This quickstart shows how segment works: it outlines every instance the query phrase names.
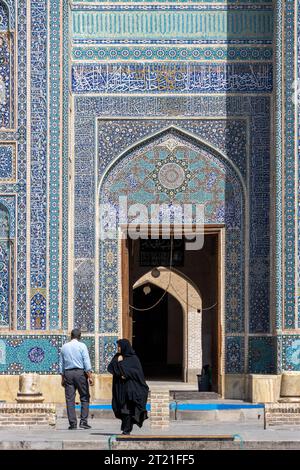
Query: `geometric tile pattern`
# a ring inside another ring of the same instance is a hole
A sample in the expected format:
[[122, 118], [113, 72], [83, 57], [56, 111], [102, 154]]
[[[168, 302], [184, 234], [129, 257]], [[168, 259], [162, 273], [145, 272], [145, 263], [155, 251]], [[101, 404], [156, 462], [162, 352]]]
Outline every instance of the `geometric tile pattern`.
[[9, 21], [8, 10], [6, 6], [1, 2], [0, 5], [0, 31], [7, 31], [9, 28]]
[[236, 336], [232, 337], [228, 336], [226, 339], [226, 373], [244, 373], [244, 337], [238, 337]]
[[46, 302], [44, 289], [43, 292], [36, 289], [32, 290], [32, 291], [32, 296], [30, 304], [31, 304], [31, 321], [30, 328], [33, 330], [46, 330], [47, 323], [46, 312]]
[[14, 91], [13, 93], [14, 85], [13, 81], [14, 77], [13, 70], [14, 59], [13, 54], [14, 44], [13, 37], [8, 30], [5, 32], [0, 32], [0, 129], [11, 129], [14, 125]]
[[67, 339], [63, 336], [49, 336], [20, 335], [16, 336], [1, 336], [2, 349], [5, 349], [6, 362], [1, 364], [0, 360], [0, 374], [19, 374], [25, 372], [37, 372], [41, 374], [47, 374], [58, 373], [58, 364], [59, 352], [62, 345]]
[[247, 48], [246, 46], [240, 47], [210, 47], [206, 46], [202, 48], [198, 47], [189, 48], [173, 47], [165, 48], [162, 46], [138, 46], [126, 47], [125, 45], [119, 46], [87, 46], [83, 47], [78, 45], [73, 47], [72, 54], [73, 61], [79, 60], [89, 62], [93, 60], [108, 60], [112, 61], [133, 60], [137, 61], [146, 60], [193, 60], [210, 61], [239, 60], [256, 61], [260, 60], [265, 61], [272, 60], [272, 48], [267, 46], [263, 47], [255, 47]]
[[27, 81], [27, 70], [28, 66], [27, 59], [27, 24], [26, 20], [27, 10], [27, 4], [26, 0], [19, 0], [17, 3], [18, 29], [17, 48], [18, 52], [17, 56], [18, 62], [17, 71], [18, 69], [18, 90], [17, 94], [18, 104], [18, 169], [18, 189], [17, 198], [18, 218], [16, 254], [17, 264], [17, 284], [16, 288], [17, 312], [17, 330], [25, 330], [30, 327], [26, 323], [26, 308], [27, 304], [26, 285], [27, 269], [31, 269], [27, 262], [27, 202], [27, 184], [31, 177], [27, 173], [27, 166], [28, 162], [27, 153], [27, 100], [30, 99], [26, 85]]
[[249, 373], [258, 374], [272, 374], [276, 373], [276, 338], [272, 337], [249, 337], [249, 348], [248, 371]]
[[102, 336], [99, 340], [99, 372], [102, 373], [107, 373], [107, 366], [114, 355], [117, 351], [117, 347], [116, 342], [118, 340], [118, 336]]
[[31, 288], [46, 288], [46, 238], [47, 230], [46, 226], [47, 208], [47, 168], [46, 164], [47, 146], [47, 103], [46, 99], [47, 93], [47, 2], [44, 0], [33, 2], [31, 9], [31, 33], [32, 37], [31, 48], [31, 146], [31, 163], [32, 167], [31, 174], [31, 283]]
[[[70, 338], [63, 335], [28, 335], [8, 336], [3, 335], [0, 339], [0, 374], [17, 374], [25, 372], [36, 372], [42, 374], [58, 374], [58, 362], [60, 349], [65, 342], [69, 341]], [[95, 367], [95, 349], [94, 338], [83, 336], [82, 341], [88, 347], [93, 371]]]
[[9, 327], [10, 321], [10, 245], [8, 240], [4, 240], [0, 239], [0, 327]]
[[191, 41], [196, 40], [201, 41], [228, 40], [228, 38], [241, 40], [241, 35], [244, 40], [259, 39], [271, 39], [273, 30], [273, 11], [272, 6], [248, 5], [213, 6], [183, 5], [179, 3], [171, 6], [157, 5], [151, 5], [151, 9], [141, 5], [129, 5], [123, 6], [114, 5], [72, 6], [73, 39], [89, 41], [132, 40], [138, 41], [173, 40]]
[[284, 335], [282, 337], [282, 366], [283, 370], [300, 371], [300, 335], [292, 335], [288, 336]]
[[295, 321], [296, 317], [295, 292], [295, 288], [296, 284], [295, 279], [296, 275], [295, 258], [295, 231], [297, 230], [295, 224], [295, 159], [295, 112], [293, 100], [292, 100], [294, 76], [295, 50], [294, 35], [295, 23], [295, 2], [292, 0], [286, 0], [286, 14], [283, 20], [285, 35], [286, 39], [283, 54], [283, 65], [285, 72], [285, 94], [284, 101], [285, 141], [284, 171], [285, 179], [284, 215], [285, 234], [284, 250], [285, 254], [285, 266], [284, 273], [286, 284], [285, 283], [284, 316], [284, 328], [289, 329], [297, 328]]
[[16, 162], [16, 149], [14, 144], [2, 143], [0, 145], [0, 182], [12, 182], [15, 180]]
[[[49, 251], [48, 249], [49, 263], [49, 277], [48, 281], [50, 286], [48, 304], [49, 302], [49, 329], [56, 330], [60, 328], [60, 319], [58, 307], [61, 293], [60, 290], [60, 275], [62, 268], [58, 254], [60, 250], [60, 227], [64, 236], [67, 229], [66, 211], [61, 212], [60, 196], [61, 190], [66, 191], [68, 187], [68, 181], [66, 171], [62, 176], [61, 165], [61, 153], [64, 152], [62, 160], [66, 166], [68, 159], [67, 149], [65, 145], [68, 137], [68, 113], [68, 94], [65, 90], [63, 95], [61, 88], [63, 85], [62, 81], [68, 78], [63, 76], [63, 66], [61, 58], [63, 44], [61, 44], [62, 40], [61, 27], [65, 28], [68, 21], [68, 12], [61, 12], [62, 8], [65, 8], [65, 3], [58, 0], [54, 0], [49, 3], [49, 30], [48, 34], [50, 67], [49, 71], [50, 77], [55, 77], [55, 79], [50, 79], [49, 87], [49, 91], [51, 98], [48, 111], [50, 116], [49, 143], [49, 155], [50, 165], [48, 178], [49, 180], [49, 217], [51, 221], [50, 228]], [[62, 308], [63, 316], [67, 315], [66, 300]], [[65, 49], [64, 64], [68, 62], [69, 55]], [[65, 108], [60, 119], [57, 118], [60, 116], [63, 105]], [[68, 199], [67, 195], [63, 194], [63, 201]], [[64, 251], [64, 257], [68, 258], [68, 253]], [[64, 274], [63, 283], [67, 284]], [[69, 42], [66, 38], [62, 42]], [[61, 129], [63, 119], [63, 132]], [[63, 137], [66, 141], [62, 144]], [[64, 33], [68, 34], [68, 28]], [[63, 214], [65, 219], [62, 221]]]

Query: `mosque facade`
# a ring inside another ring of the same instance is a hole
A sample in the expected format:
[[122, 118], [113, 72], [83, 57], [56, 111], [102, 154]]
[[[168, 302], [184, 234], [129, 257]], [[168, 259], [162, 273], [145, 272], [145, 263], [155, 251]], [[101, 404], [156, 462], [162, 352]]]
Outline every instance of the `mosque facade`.
[[[156, 378], [157, 367], [166, 380], [171, 377], [183, 382], [195, 382], [204, 364], [212, 366], [212, 390], [228, 398], [248, 398], [250, 377], [260, 377], [276, 384], [283, 371], [300, 371], [299, 180], [298, 72], [299, 68], [299, 5], [298, 1], [242, 0], [123, 0], [77, 1], [55, 0], [0, 0], [0, 382], [13, 389], [20, 373], [36, 372], [52, 383], [58, 379], [58, 354], [73, 327], [80, 327], [97, 377], [95, 395], [104, 397], [111, 381], [105, 367], [115, 351], [117, 338], [129, 337], [147, 367], [149, 378]], [[188, 252], [186, 242], [174, 240], [179, 224], [175, 209], [186, 204], [204, 206], [204, 249]], [[163, 207], [155, 224], [147, 213], [142, 219], [144, 240], [131, 240], [120, 214], [120, 195], [129, 207]], [[117, 229], [113, 237], [102, 237], [103, 221], [101, 207], [108, 205], [115, 210]], [[162, 241], [163, 215], [171, 211], [171, 243]], [[152, 227], [157, 229], [157, 242], [146, 242]], [[157, 352], [152, 362], [147, 352], [152, 346]]]

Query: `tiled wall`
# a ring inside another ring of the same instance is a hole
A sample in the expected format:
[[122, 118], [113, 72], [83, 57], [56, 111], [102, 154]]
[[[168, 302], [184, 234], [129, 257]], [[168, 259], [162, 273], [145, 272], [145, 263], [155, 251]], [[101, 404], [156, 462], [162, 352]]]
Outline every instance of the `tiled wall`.
[[[196, 152], [206, 152], [207, 162], [215, 158], [240, 181], [233, 185], [240, 199], [241, 222], [228, 238], [226, 246], [226, 294], [225, 298], [226, 368], [228, 373], [254, 372], [265, 373], [283, 369], [299, 370], [297, 329], [300, 325], [298, 302], [299, 278], [295, 261], [298, 236], [295, 197], [295, 131], [292, 81], [295, 77], [295, 2], [248, 1], [243, 4], [234, 0], [209, 2], [200, 1], [130, 0], [125, 3], [118, 0], [68, 2], [61, 0], [28, 2], [8, 0], [0, 3], [0, 45], [2, 52], [0, 63], [0, 202], [9, 212], [10, 227], [9, 244], [1, 242], [3, 262], [0, 268], [0, 278], [6, 292], [4, 298], [9, 307], [1, 308], [0, 325], [2, 329], [0, 355], [8, 360], [1, 373], [37, 369], [44, 373], [55, 372], [50, 362], [37, 361], [39, 348], [54, 358], [50, 341], [61, 341], [73, 325], [81, 326], [93, 343], [95, 365], [101, 372], [114, 351], [116, 337], [120, 334], [118, 275], [119, 252], [116, 242], [97, 247], [95, 228], [97, 197], [112, 197], [105, 180], [120, 184], [126, 175], [124, 166], [136, 163], [131, 173], [140, 177], [138, 184], [144, 184], [139, 168], [144, 160], [138, 154], [140, 146], [155, 145], [165, 129], [175, 129], [176, 138], [192, 146]], [[281, 56], [286, 74], [285, 102], [277, 108], [275, 142], [272, 133], [273, 123], [274, 85], [277, 89], [277, 103], [281, 104]], [[68, 171], [72, 172], [72, 164], [74, 169], [74, 218], [69, 226]], [[210, 222], [230, 219], [231, 209], [228, 203]], [[137, 192], [133, 179], [126, 190], [139, 202], [146, 195]], [[286, 129], [283, 155], [281, 142], [282, 122]], [[10, 287], [7, 282], [8, 258], [12, 274]], [[271, 232], [273, 236], [276, 256], [271, 256]], [[272, 337], [275, 323], [282, 336]], [[13, 338], [21, 342], [14, 349], [9, 342]], [[170, 194], [159, 190], [161, 200]], [[272, 47], [274, 34], [277, 34], [276, 48]], [[275, 219], [270, 222], [269, 215], [273, 210]], [[73, 21], [73, 31], [69, 31], [71, 16]], [[26, 347], [32, 330], [32, 343]], [[283, 42], [282, 27], [287, 31]], [[117, 159], [116, 163], [108, 173], [111, 163]], [[283, 186], [283, 171], [287, 177]], [[74, 268], [68, 275], [68, 265]], [[273, 69], [274, 56], [277, 74]], [[35, 348], [36, 354], [27, 355]]]

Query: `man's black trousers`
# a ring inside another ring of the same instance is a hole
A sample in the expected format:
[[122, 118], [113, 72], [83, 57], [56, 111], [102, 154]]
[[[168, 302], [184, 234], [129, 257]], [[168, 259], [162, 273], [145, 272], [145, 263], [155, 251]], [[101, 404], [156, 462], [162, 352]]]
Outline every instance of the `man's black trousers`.
[[83, 369], [71, 369], [64, 372], [65, 382], [65, 391], [67, 410], [68, 417], [70, 426], [77, 426], [77, 419], [75, 409], [75, 396], [77, 390], [79, 393], [81, 404], [81, 410], [80, 423], [87, 423], [89, 411], [89, 402], [90, 398], [88, 381]]

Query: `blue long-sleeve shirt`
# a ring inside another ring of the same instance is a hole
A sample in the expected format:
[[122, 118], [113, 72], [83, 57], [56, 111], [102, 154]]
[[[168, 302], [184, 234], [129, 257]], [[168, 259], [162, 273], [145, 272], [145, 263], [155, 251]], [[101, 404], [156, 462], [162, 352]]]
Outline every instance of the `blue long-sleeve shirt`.
[[76, 368], [84, 369], [87, 372], [92, 370], [91, 363], [89, 355], [88, 350], [85, 344], [81, 342], [76, 339], [74, 339], [69, 342], [63, 345], [61, 349], [59, 363], [59, 368], [60, 374], [64, 374], [65, 370]]

